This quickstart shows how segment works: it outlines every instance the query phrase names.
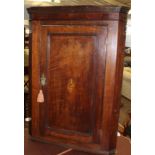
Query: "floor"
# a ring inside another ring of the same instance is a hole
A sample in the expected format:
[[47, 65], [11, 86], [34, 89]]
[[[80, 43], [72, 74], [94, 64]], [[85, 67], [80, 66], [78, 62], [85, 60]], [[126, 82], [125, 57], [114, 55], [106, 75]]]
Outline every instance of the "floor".
[[119, 117], [119, 123], [121, 123], [122, 125], [126, 125], [125, 124], [130, 122], [130, 115], [128, 114], [131, 114], [131, 100], [128, 99], [122, 96], [121, 99], [121, 105]]
[[[29, 128], [25, 127], [24, 142], [24, 155], [97, 155], [95, 154], [87, 153], [79, 151], [74, 150], [70, 148], [66, 148], [61, 146], [50, 144], [43, 143], [31, 140], [29, 135], [28, 133], [28, 129]], [[131, 155], [131, 145], [129, 139], [125, 138], [127, 137], [120, 136], [117, 140], [117, 154], [115, 155]]]
[[121, 100], [121, 104], [119, 118], [119, 126], [118, 131], [122, 133], [122, 134], [131, 138], [131, 100], [128, 99], [122, 96]]

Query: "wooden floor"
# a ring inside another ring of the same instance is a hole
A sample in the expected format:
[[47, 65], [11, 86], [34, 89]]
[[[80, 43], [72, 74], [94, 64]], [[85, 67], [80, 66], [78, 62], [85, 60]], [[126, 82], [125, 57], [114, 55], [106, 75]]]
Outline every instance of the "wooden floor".
[[[24, 155], [97, 155], [95, 154], [87, 153], [79, 151], [74, 150], [70, 148], [65, 148], [61, 146], [61, 147], [57, 145], [43, 143], [31, 140], [28, 134], [28, 128], [25, 128], [24, 141]], [[131, 148], [130, 141], [124, 137], [118, 137], [117, 144], [117, 154], [115, 155], [131, 155]]]

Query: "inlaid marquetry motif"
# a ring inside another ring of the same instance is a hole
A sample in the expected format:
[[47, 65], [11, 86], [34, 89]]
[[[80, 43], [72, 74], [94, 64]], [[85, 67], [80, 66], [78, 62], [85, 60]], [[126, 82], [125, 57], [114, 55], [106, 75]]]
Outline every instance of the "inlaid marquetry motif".
[[75, 82], [72, 78], [70, 79], [69, 80], [67, 85], [67, 89], [69, 93], [73, 93], [72, 92], [75, 88]]

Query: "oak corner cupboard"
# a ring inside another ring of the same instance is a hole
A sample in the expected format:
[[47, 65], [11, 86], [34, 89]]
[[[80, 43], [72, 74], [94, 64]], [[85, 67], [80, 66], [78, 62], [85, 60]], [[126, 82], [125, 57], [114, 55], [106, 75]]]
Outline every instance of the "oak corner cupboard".
[[49, 7], [35, 7], [27, 8], [30, 16], [32, 36], [31, 37], [31, 95], [32, 111], [31, 134], [32, 137], [37, 140], [59, 144], [81, 150], [106, 155], [115, 154], [117, 132], [121, 86], [123, 69], [123, 58], [125, 39], [125, 30], [128, 8], [112, 6], [51, 6]]

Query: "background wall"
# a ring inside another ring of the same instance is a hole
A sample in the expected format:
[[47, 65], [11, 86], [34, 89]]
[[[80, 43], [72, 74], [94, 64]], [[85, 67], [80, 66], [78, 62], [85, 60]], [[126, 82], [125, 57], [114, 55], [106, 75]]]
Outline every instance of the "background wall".
[[126, 44], [125, 42], [126, 46], [127, 47], [131, 47], [131, 14], [129, 14], [128, 17], [126, 31]]

